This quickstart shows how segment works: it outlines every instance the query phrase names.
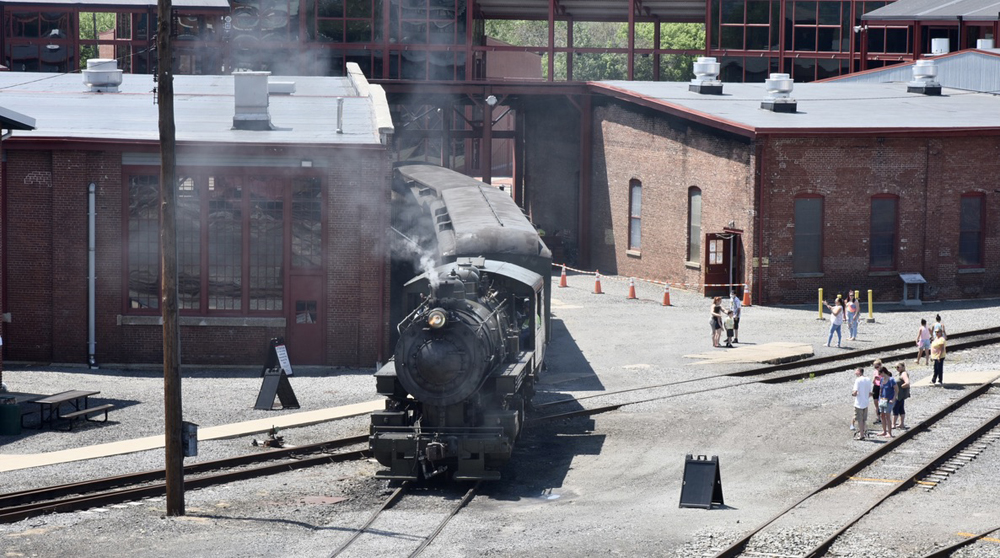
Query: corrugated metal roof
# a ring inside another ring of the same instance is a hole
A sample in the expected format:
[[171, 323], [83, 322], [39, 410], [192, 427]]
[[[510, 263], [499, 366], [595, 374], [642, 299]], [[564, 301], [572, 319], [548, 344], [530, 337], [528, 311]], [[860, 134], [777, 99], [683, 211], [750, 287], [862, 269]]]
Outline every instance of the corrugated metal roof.
[[[262, 131], [232, 130], [235, 108], [233, 76], [174, 76], [174, 106], [177, 142], [211, 142], [241, 144], [311, 144], [315, 145], [364, 144], [380, 144], [380, 139], [372, 99], [358, 95], [351, 80], [341, 77], [272, 77], [271, 81], [295, 81], [297, 91], [292, 95], [272, 95], [269, 99], [269, 112], [274, 130]], [[151, 75], [125, 74], [119, 93], [97, 93], [87, 91], [79, 74], [55, 74], [0, 72], [0, 104], [9, 109], [34, 115], [36, 119], [35, 131], [15, 132], [14, 137], [101, 140], [112, 142], [159, 141], [158, 113]], [[344, 97], [343, 134], [337, 134], [337, 97]]]
[[608, 81], [589, 84], [600, 92], [672, 113], [722, 129], [749, 136], [762, 133], [792, 132], [845, 133], [880, 133], [888, 131], [949, 131], [957, 129], [1000, 129], [1000, 97], [946, 88], [941, 96], [928, 96], [907, 92], [905, 83], [796, 83], [790, 96], [797, 101], [797, 113], [777, 113], [759, 108], [766, 93], [763, 83], [723, 83], [724, 95], [701, 95], [689, 92], [687, 82], [644, 82]]
[[[944, 87], [969, 91], [1000, 93], [1000, 49], [985, 50], [969, 50], [925, 58], [934, 60], [938, 70], [937, 81]], [[873, 83], [908, 82], [912, 80], [913, 63], [906, 63], [833, 78], [826, 82], [851, 83]]]
[[883, 7], [864, 14], [861, 20], [868, 21], [884, 21], [903, 20], [910, 21], [933, 20], [978, 20], [997, 21], [1000, 8], [1000, 0], [953, 0], [949, 1], [933, 0], [898, 0]]
[[[0, 5], [9, 6], [25, 7], [30, 6], [55, 7], [114, 8], [155, 8], [159, 5], [156, 0], [19, 0], [11, 1], [0, 1]], [[172, 8], [220, 11], [230, 12], [230, 7], [228, 0], [172, 0]]]

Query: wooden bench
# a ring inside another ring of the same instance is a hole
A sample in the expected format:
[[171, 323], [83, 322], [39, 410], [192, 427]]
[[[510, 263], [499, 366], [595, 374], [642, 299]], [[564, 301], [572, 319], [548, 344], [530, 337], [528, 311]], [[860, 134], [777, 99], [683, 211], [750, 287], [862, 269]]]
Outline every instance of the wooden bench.
[[[69, 414], [74, 415], [70, 420], [83, 416], [77, 413], [91, 409], [97, 409], [97, 407], [89, 407], [89, 397], [101, 393], [98, 391], [71, 390], [37, 399], [30, 402], [38, 405], [39, 421], [38, 428], [43, 428], [47, 425], [51, 427], [57, 420], [68, 417], [60, 412], [64, 403], [73, 409]], [[83, 415], [90, 414], [85, 411]]]
[[99, 422], [95, 419], [91, 419], [86, 415], [102, 412], [104, 413], [104, 418], [102, 422], [107, 422], [108, 418], [108, 411], [114, 408], [114, 404], [103, 404], [97, 406], [84, 408], [73, 412], [59, 415], [59, 418], [68, 420], [67, 430], [72, 430], [72, 427], [75, 420], [81, 417], [88, 421]]

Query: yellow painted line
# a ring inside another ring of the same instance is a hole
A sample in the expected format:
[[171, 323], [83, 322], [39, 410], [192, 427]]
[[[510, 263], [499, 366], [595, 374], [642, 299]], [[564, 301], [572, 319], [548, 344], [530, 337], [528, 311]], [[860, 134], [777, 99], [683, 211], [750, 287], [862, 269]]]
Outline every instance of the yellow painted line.
[[[370, 413], [384, 408], [384, 400], [376, 400], [367, 402], [344, 406], [290, 414], [212, 427], [199, 428], [198, 439], [202, 441], [229, 438], [269, 431], [272, 427], [285, 428], [315, 424], [348, 417]], [[0, 472], [18, 470], [35, 467], [163, 448], [165, 435], [156, 435], [142, 438], [37, 454], [0, 454]]]
[[[983, 541], [996, 543], [1000, 543], [1000, 539], [996, 538], [988, 537], [983, 538], [978, 540]], [[973, 533], [968, 533], [960, 532], [956, 535], [967, 537], [973, 537], [977, 535]]]
[[887, 479], [868, 478], [860, 477], [849, 477], [848, 480], [857, 481], [879, 482], [884, 483], [898, 483], [902, 482], [901, 480]]
[[935, 486], [939, 483], [931, 481], [923, 481], [917, 480], [919, 481], [915, 481], [917, 485], [918, 484], [931, 486]]

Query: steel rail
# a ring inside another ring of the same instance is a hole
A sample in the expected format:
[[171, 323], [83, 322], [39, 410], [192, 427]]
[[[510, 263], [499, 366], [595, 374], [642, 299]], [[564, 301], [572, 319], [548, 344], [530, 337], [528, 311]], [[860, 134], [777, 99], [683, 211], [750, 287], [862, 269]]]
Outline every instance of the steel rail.
[[[120, 489], [54, 501], [38, 502], [10, 507], [0, 510], [0, 523], [10, 523], [48, 513], [77, 511], [90, 508], [164, 495], [167, 491], [165, 482], [146, 486]], [[203, 476], [184, 480], [184, 487], [188, 490], [243, 480], [331, 463], [363, 459], [371, 456], [369, 450], [356, 451], [325, 455], [270, 464], [258, 467]]]
[[949, 558], [952, 554], [954, 552], [981, 539], [985, 538], [992, 533], [1000, 530], [1000, 524], [988, 530], [972, 536], [966, 539], [945, 547], [936, 550], [924, 556], [923, 558]]
[[940, 410], [923, 421], [913, 426], [906, 432], [887, 442], [869, 454], [863, 457], [827, 482], [790, 505], [776, 515], [748, 533], [718, 554], [715, 558], [732, 558], [742, 553], [752, 537], [815, 495], [839, 484], [892, 451], [900, 444], [933, 425], [954, 411], [988, 391], [993, 383], [998, 377], [982, 384]]
[[482, 481], [477, 481], [466, 493], [463, 497], [446, 517], [442, 520], [434, 531], [423, 540], [419, 547], [410, 554], [408, 558], [413, 558], [421, 554], [441, 532], [454, 516], [469, 503], [476, 494], [480, 486]]
[[329, 558], [333, 558], [339, 555], [355, 542], [355, 540], [368, 530], [368, 529], [380, 515], [384, 511], [395, 505], [398, 501], [412, 485], [411, 481], [404, 481], [383, 503], [380, 508], [375, 511], [363, 525], [359, 528], [343, 543], [329, 555]]
[[[7, 508], [45, 500], [51, 500], [74, 494], [99, 491], [145, 483], [160, 481], [165, 478], [165, 470], [159, 469], [142, 472], [27, 490], [0, 494], [0, 512]], [[198, 474], [210, 471], [254, 464], [277, 459], [292, 458], [296, 456], [315, 453], [366, 442], [369, 435], [360, 435], [301, 446], [276, 449], [267, 452], [250, 454], [190, 464], [184, 467], [184, 475]]]

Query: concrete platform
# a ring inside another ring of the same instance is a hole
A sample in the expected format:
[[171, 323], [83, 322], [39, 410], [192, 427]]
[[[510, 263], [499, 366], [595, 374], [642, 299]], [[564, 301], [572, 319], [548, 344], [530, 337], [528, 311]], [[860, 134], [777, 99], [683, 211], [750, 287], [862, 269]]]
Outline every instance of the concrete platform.
[[[977, 386], [992, 380], [995, 383], [1000, 384], [1000, 370], [994, 371], [981, 371], [949, 372], [946, 358], [944, 373], [945, 382], [943, 387], [948, 387], [949, 385], [960, 386]], [[930, 380], [933, 376], [930, 375], [912, 383], [912, 387], [931, 387]], [[926, 368], [933, 371], [933, 367], [919, 366], [908, 362], [907, 366], [908, 372], [914, 368]]]
[[710, 351], [702, 353], [685, 355], [685, 358], [698, 359], [701, 362], [688, 363], [696, 365], [726, 363], [752, 363], [775, 364], [800, 360], [814, 356], [813, 346], [809, 344], [790, 342], [773, 342], [758, 344], [737, 344], [732, 348], [714, 348]]
[[[384, 399], [350, 405], [283, 415], [261, 419], [211, 427], [199, 428], [198, 437], [199, 441], [229, 438], [268, 431], [273, 427], [284, 428], [314, 424], [373, 412], [384, 408]], [[130, 453], [164, 447], [164, 435], [153, 436], [39, 454], [0, 454], [0, 472], [8, 471]]]

